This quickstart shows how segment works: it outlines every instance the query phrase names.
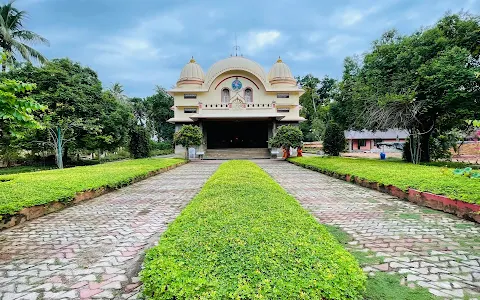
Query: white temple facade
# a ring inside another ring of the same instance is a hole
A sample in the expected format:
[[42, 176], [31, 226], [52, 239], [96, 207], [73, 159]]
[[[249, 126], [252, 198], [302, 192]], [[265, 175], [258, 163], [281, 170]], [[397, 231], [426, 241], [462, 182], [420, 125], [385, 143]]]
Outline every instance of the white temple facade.
[[[174, 97], [174, 117], [168, 121], [174, 123], [177, 131], [185, 124], [192, 124], [200, 126], [203, 132], [204, 138], [203, 144], [197, 147], [197, 152], [204, 152], [210, 149], [254, 148], [269, 149], [268, 139], [274, 135], [278, 126], [289, 124], [297, 124], [305, 120], [300, 115], [299, 97], [305, 92], [297, 84], [288, 66], [279, 58], [267, 74], [259, 64], [249, 59], [239, 56], [234, 56], [219, 61], [212, 65], [206, 74], [202, 70], [201, 66], [192, 58], [182, 71], [175, 87], [168, 92]], [[184, 149], [180, 146], [176, 146], [175, 153], [179, 155], [184, 155]]]

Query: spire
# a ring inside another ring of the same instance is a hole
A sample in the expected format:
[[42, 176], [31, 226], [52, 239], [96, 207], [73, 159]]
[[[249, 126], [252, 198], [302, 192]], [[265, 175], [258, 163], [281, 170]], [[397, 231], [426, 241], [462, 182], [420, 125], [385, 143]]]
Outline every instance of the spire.
[[[233, 47], [235, 51], [235, 56], [238, 56], [238, 51], [239, 53], [240, 47], [238, 46], [237, 39], [237, 35], [235, 32], [235, 46]], [[242, 57], [244, 56], [242, 55], [241, 55]]]
[[193, 56], [192, 56], [191, 60], [188, 62], [192, 63], [196, 63], [196, 62]]
[[277, 63], [282, 63], [283, 62], [280, 56], [279, 55], [279, 59], [278, 57]]

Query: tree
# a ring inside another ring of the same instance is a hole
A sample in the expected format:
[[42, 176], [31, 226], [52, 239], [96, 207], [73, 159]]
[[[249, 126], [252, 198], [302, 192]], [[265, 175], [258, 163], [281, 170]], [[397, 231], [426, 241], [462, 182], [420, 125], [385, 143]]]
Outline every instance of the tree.
[[124, 93], [124, 89], [122, 85], [120, 83], [116, 82], [108, 90], [114, 98], [118, 101], [122, 103], [127, 103], [128, 98]]
[[272, 147], [281, 148], [285, 149], [288, 157], [290, 148], [297, 148], [302, 146], [303, 137], [303, 133], [297, 126], [289, 125], [283, 125], [278, 128], [276, 134], [268, 141]]
[[[480, 109], [480, 96], [479, 79], [476, 75], [480, 70], [478, 63], [479, 53], [478, 40], [480, 36], [480, 24], [479, 17], [466, 14], [461, 15], [447, 15], [430, 28], [423, 29], [409, 36], [401, 36], [394, 30], [385, 32], [379, 40], [375, 41], [371, 52], [367, 53], [361, 63], [352, 59], [346, 60], [343, 81], [340, 88], [341, 94], [332, 108], [333, 118], [346, 128], [357, 129], [383, 130], [394, 127], [396, 122], [371, 122], [371, 112], [383, 108], [385, 112], [395, 113], [392, 107], [400, 105], [408, 118], [412, 117], [411, 127], [403, 127], [415, 135], [410, 139], [419, 140], [411, 143], [413, 149], [417, 149], [420, 161], [430, 161], [430, 140], [433, 132], [444, 133], [463, 125], [464, 120], [473, 119]], [[410, 115], [415, 110], [415, 116]]]
[[36, 132], [37, 141], [44, 143], [54, 149], [58, 167], [63, 168], [63, 152], [66, 157], [70, 148], [85, 149], [91, 148], [93, 137], [102, 135], [103, 123], [99, 120], [110, 113], [103, 114], [109, 106], [108, 99], [102, 96], [102, 87], [96, 73], [89, 68], [84, 67], [67, 59], [56, 59], [46, 63], [41, 68], [28, 64], [21, 68], [5, 73], [4, 76], [21, 81], [35, 83], [38, 88], [31, 92], [31, 97], [39, 103], [48, 107], [43, 114], [39, 115], [44, 129]]
[[174, 144], [182, 145], [185, 149], [185, 156], [188, 160], [188, 150], [191, 146], [195, 146], [203, 144], [203, 135], [200, 127], [192, 125], [183, 125], [179, 131], [174, 134]]
[[169, 142], [171, 143], [173, 140], [173, 136], [175, 129], [174, 125], [167, 122], [168, 119], [173, 118], [174, 114], [171, 108], [174, 104], [173, 97], [168, 94], [164, 88], [157, 86], [155, 94], [145, 99], [145, 103], [146, 113], [148, 119], [148, 123], [152, 130], [155, 134], [158, 140]]
[[346, 141], [344, 132], [341, 127], [337, 124], [333, 122], [328, 122], [325, 132], [325, 137], [323, 143], [323, 151], [327, 154], [333, 156], [339, 156], [341, 152], [345, 150], [346, 145]]
[[[47, 45], [49, 44], [48, 40], [41, 36], [31, 31], [24, 29], [23, 23], [27, 14], [25, 11], [20, 11], [13, 6], [14, 2], [13, 0], [8, 3], [0, 6], [0, 47], [15, 61], [14, 53], [18, 53], [28, 62], [32, 57], [44, 64], [47, 60], [41, 53], [29, 46], [25, 43], [41, 43]], [[2, 70], [6, 72], [6, 64], [5, 61], [2, 65]]]
[[130, 152], [135, 159], [148, 157], [150, 152], [150, 140], [147, 131], [142, 125], [136, 125], [131, 128], [130, 133], [130, 137], [129, 148]]

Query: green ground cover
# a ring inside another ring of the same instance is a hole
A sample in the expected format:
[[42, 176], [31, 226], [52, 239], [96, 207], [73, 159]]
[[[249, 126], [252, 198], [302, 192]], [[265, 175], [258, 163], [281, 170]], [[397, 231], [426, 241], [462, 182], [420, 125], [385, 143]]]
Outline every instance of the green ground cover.
[[254, 163], [246, 161], [232, 161], [223, 164], [209, 180], [201, 191], [182, 212], [161, 237], [158, 245], [147, 252], [141, 276], [146, 297], [156, 299], [360, 299], [364, 290], [365, 276], [354, 257], [345, 250], [328, 232], [324, 226], [319, 223], [270, 177]]
[[0, 168], [0, 175], [18, 174], [21, 173], [34, 172], [43, 170], [47, 170], [55, 168], [56, 167], [48, 166], [14, 166], [16, 167]]
[[0, 215], [7, 214], [13, 214], [19, 211], [23, 208], [50, 203], [56, 201], [69, 201], [73, 199], [76, 193], [101, 187], [116, 188], [127, 184], [136, 178], [143, 176], [151, 172], [182, 162], [182, 159], [151, 159], [128, 160], [97, 165], [44, 171], [6, 175], [0, 175]]
[[453, 169], [442, 168], [434, 166], [416, 165], [402, 162], [365, 159], [346, 158], [336, 157], [297, 157], [290, 160], [305, 167], [326, 171], [332, 171], [344, 175], [353, 175], [365, 179], [381, 183], [385, 185], [392, 185], [405, 190], [409, 188], [413, 188], [418, 190], [446, 196], [466, 202], [480, 204], [480, 179], [474, 179], [463, 176], [453, 175]]

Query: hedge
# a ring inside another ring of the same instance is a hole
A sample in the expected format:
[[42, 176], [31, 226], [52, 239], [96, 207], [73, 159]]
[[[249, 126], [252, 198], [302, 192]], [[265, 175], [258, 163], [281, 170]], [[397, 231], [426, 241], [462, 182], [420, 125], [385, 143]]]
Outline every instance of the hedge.
[[410, 188], [424, 192], [428, 192], [449, 197], [450, 198], [460, 200], [464, 202], [480, 204], [480, 180], [466, 177], [453, 175], [453, 169], [407, 163], [399, 161], [385, 161], [369, 159], [364, 159], [333, 157], [297, 157], [290, 160], [305, 167], [315, 168], [319, 170], [334, 172], [341, 175], [350, 175], [387, 185], [393, 185], [406, 191]]
[[231, 161], [221, 165], [217, 172], [211, 177], [200, 192], [161, 236], [159, 244], [147, 252], [141, 277], [144, 295], [151, 299], [359, 299], [364, 290], [366, 277], [356, 261], [328, 232], [324, 226], [320, 224], [258, 166], [248, 161]]
[[152, 158], [148, 159], [130, 160], [102, 164], [98, 165], [25, 173], [0, 176], [0, 220], [2, 215], [11, 215], [25, 208], [57, 201], [69, 201], [73, 199], [78, 192], [96, 189], [101, 187], [112, 188], [116, 188], [128, 184], [138, 177], [145, 176], [150, 172], [159, 170], [184, 161], [181, 159], [157, 159]]

